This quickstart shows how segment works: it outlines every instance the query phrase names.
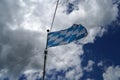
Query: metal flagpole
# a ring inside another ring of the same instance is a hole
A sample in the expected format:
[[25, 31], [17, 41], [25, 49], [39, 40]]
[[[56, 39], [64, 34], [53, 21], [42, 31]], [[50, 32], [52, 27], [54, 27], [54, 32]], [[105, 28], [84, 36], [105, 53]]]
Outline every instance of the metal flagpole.
[[[46, 65], [47, 55], [48, 51], [47, 50], [47, 41], [46, 43], [46, 47], [44, 53], [44, 61], [43, 74], [43, 80], [45, 80], [46, 69]], [[47, 37], [48, 39], [48, 34], [49, 30], [47, 30]]]
[[[47, 48], [47, 44], [46, 42], [46, 47], [44, 53], [44, 61], [43, 74], [43, 80], [45, 80], [46, 67], [47, 54], [48, 54]], [[47, 30], [47, 39], [48, 37], [48, 32], [50, 31], [51, 32], [53, 25], [55, 17], [56, 14], [59, 1], [60, 0], [57, 0], [57, 2], [54, 14], [53, 19], [51, 25], [50, 30]]]

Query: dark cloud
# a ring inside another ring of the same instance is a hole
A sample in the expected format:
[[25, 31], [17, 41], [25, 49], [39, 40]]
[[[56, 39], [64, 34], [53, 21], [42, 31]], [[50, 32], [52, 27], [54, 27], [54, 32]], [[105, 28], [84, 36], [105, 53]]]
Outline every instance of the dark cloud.
[[40, 35], [39, 33], [23, 30], [24, 29], [10, 30], [8, 27], [6, 30], [5, 28], [2, 32], [1, 30], [2, 34], [0, 34], [0, 62], [1, 66], [0, 64], [0, 69], [8, 69], [8, 73], [13, 73], [17, 75], [18, 74], [23, 71], [28, 64], [30, 64], [31, 58], [35, 53], [35, 49], [39, 47], [35, 46], [37, 45], [39, 41], [38, 36]]
[[[37, 47], [42, 44], [40, 44], [39, 36], [42, 35], [38, 32], [26, 30], [22, 28], [21, 29], [19, 24], [21, 23], [23, 17], [21, 9], [23, 9], [22, 8], [19, 3], [19, 1], [10, 0], [12, 1], [1, 0], [0, 3], [0, 34], [0, 72], [4, 70], [6, 70], [4, 75], [13, 76], [17, 76], [26, 69], [26, 68], [30, 63], [33, 56], [39, 53], [34, 52], [39, 48]], [[14, 24], [18, 24], [16, 25], [16, 29], [12, 29], [14, 28]], [[38, 63], [33, 63], [36, 64]], [[36, 65], [39, 66], [41, 65]]]

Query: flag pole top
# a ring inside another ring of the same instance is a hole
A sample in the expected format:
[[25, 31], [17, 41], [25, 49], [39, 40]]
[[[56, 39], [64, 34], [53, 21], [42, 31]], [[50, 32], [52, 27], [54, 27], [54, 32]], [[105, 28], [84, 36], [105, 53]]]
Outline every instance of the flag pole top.
[[47, 33], [48, 32], [51, 30], [47, 29]]

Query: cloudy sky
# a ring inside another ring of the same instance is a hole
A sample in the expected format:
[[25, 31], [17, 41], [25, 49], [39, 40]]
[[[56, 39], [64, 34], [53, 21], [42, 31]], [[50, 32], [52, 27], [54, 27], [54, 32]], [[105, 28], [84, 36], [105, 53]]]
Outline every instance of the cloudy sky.
[[[60, 46], [54, 47], [48, 49], [48, 54], [47, 64], [46, 71], [47, 69], [46, 76], [46, 80], [120, 80], [120, 58], [119, 60], [120, 54], [120, 42], [119, 44], [120, 38], [120, 0], [60, 0], [55, 20], [52, 30], [53, 31], [64, 29], [69, 27], [74, 24], [81, 24], [85, 26], [88, 32], [88, 36], [80, 40], [76, 43], [71, 43], [67, 45]], [[24, 76], [29, 80], [34, 80], [38, 78], [41, 79], [42, 77], [42, 72], [44, 59], [44, 55], [43, 53], [45, 48], [46, 40], [46, 34], [47, 36], [46, 30], [50, 28], [57, 0], [0, 0], [0, 80], [8, 80], [8, 78], [11, 80], [17, 80]]]

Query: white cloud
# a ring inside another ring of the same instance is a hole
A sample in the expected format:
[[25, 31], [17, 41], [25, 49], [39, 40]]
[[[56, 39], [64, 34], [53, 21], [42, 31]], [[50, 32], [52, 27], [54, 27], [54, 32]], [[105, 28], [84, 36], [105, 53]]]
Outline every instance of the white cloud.
[[70, 70], [67, 72], [66, 73], [65, 78], [69, 80], [79, 80], [79, 78], [83, 76], [83, 71], [80, 66], [76, 66], [74, 69]]
[[73, 80], [75, 77], [75, 71], [73, 70], [70, 71], [66, 73], [66, 78], [70, 79], [68, 80]]
[[101, 61], [96, 65], [99, 67], [103, 66], [103, 62]]
[[87, 66], [85, 67], [84, 68], [85, 71], [89, 72], [93, 70], [93, 65], [96, 63], [94, 62], [95, 61], [89, 60]]
[[[42, 71], [43, 65], [43, 54], [45, 46], [46, 36], [46, 31], [50, 26], [53, 15], [53, 14], [55, 7], [55, 2], [57, 1], [51, 0], [28, 0], [30, 1], [24, 0], [19, 0], [15, 1], [13, 0], [9, 1], [5, 0], [1, 0], [0, 3], [0, 55], [0, 64], [2, 64], [0, 67], [0, 71], [5, 69], [7, 70], [6, 75], [12, 76], [14, 77], [27, 70], [38, 70]], [[78, 2], [76, 6], [80, 9], [76, 10], [75, 10], [70, 14], [69, 15], [64, 12], [66, 8], [66, 5], [62, 4], [65, 2], [62, 0], [61, 1], [59, 5], [53, 29], [53, 31], [56, 30], [64, 29], [71, 26], [72, 24], [77, 23], [82, 24], [87, 28], [89, 35], [84, 39], [80, 41], [84, 43], [93, 42], [94, 42], [95, 37], [98, 36], [102, 36], [105, 30], [105, 29], [100, 27], [100, 24], [104, 26], [108, 24], [112, 21], [116, 19], [118, 10], [117, 5], [113, 5], [111, 0], [82, 0]], [[72, 43], [67, 45], [53, 48], [50, 48], [49, 51], [47, 63], [47, 70], [54, 69], [54, 68], [59, 71], [60, 70], [65, 70], [69, 67], [77, 66], [76, 67], [80, 70], [81, 73], [81, 68], [80, 65], [81, 61], [79, 56], [83, 54], [82, 46]], [[75, 0], [71, 0], [71, 2], [75, 2], [73, 3], [76, 4]], [[74, 73], [79, 73], [76, 69]]]
[[104, 80], [120, 80], [120, 66], [115, 66], [117, 67], [111, 66], [110, 67], [109, 66], [103, 74], [103, 76]]
[[87, 78], [89, 79], [85, 79], [88, 80], [95, 80], [93, 79]]

